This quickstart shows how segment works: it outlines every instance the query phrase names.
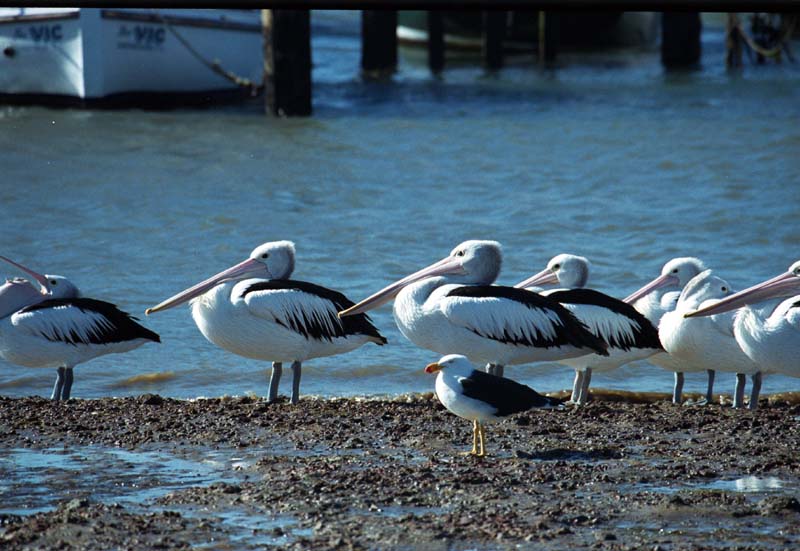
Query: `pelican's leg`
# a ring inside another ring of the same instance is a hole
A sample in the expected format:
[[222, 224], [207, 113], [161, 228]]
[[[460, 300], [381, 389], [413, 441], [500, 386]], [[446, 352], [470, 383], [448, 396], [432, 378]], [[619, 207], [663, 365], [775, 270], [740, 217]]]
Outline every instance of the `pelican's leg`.
[[471, 451], [467, 452], [460, 452], [464, 455], [477, 455], [478, 437], [479, 427], [477, 419], [473, 421], [473, 446]]
[[715, 377], [715, 371], [711, 369], [707, 370], [708, 378], [708, 383], [706, 397], [706, 402], [710, 405], [713, 401], [713, 389]]
[[681, 404], [682, 400], [682, 392], [684, 384], [684, 374], [681, 372], [675, 372], [674, 377], [674, 385], [672, 401], [673, 404]]
[[571, 403], [577, 404], [579, 399], [583, 381], [584, 376], [584, 372], [576, 369], [575, 374], [575, 379], [574, 379], [572, 392], [570, 400]]
[[298, 361], [293, 362], [291, 367], [293, 372], [293, 380], [291, 400], [291, 404], [297, 404], [299, 401], [299, 391], [301, 376], [301, 363], [302, 362]]
[[485, 436], [483, 427], [478, 420], [477, 422], [476, 420], [478, 431], [479, 443], [480, 451], [474, 455], [478, 457], [485, 457], [485, 446], [484, 438]]
[[65, 401], [70, 398], [71, 389], [73, 382], [73, 367], [68, 367], [65, 368], [63, 387], [61, 395], [61, 399]]
[[759, 371], [751, 376], [752, 382], [750, 401], [748, 408], [754, 410], [758, 408], [758, 400], [762, 383], [762, 373]]
[[282, 373], [282, 362], [272, 362], [272, 370], [269, 387], [268, 400], [269, 402], [273, 402], [277, 399], [278, 391], [279, 384]]
[[740, 408], [743, 406], [744, 394], [744, 389], [746, 381], [745, 374], [739, 372], [736, 376], [736, 384], [735, 388], [733, 404], [733, 408]]
[[589, 367], [587, 367], [584, 373], [581, 388], [579, 394], [578, 405], [584, 405], [588, 402], [589, 394], [589, 388], [592, 376], [592, 369]]
[[485, 367], [485, 372], [489, 374], [494, 374], [495, 367], [493, 363], [488, 363]]
[[60, 400], [64, 381], [65, 367], [57, 367], [57, 377], [51, 398], [51, 400], [57, 401]]
[[495, 364], [495, 370], [494, 374], [499, 377], [504, 377], [504, 365], [500, 364]]

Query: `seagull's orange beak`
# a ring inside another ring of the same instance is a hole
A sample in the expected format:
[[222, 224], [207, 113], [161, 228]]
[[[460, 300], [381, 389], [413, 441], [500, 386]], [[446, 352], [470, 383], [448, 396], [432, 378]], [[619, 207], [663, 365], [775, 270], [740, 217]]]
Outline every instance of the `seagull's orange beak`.
[[425, 372], [429, 374], [431, 374], [439, 372], [439, 371], [444, 367], [439, 364], [434, 362], [435, 363], [428, 364], [425, 368]]

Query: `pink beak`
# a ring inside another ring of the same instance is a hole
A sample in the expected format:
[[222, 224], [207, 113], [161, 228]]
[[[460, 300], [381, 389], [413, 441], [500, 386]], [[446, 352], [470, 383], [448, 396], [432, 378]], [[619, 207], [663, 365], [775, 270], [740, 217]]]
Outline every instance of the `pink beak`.
[[668, 275], [661, 275], [650, 282], [623, 300], [625, 302], [631, 304], [635, 302], [639, 299], [649, 294], [657, 289], [673, 285], [679, 285], [680, 281], [676, 276]]
[[538, 286], [549, 285], [558, 283], [558, 278], [556, 273], [551, 270], [546, 268], [540, 272], [517, 284], [513, 287], [520, 288], [526, 288], [534, 286]]
[[761, 302], [776, 297], [794, 295], [800, 288], [800, 279], [793, 273], [788, 271], [780, 275], [731, 295], [711, 305], [692, 312], [686, 313], [683, 317], [708, 316], [730, 311], [746, 305]]
[[393, 283], [353, 306], [338, 313], [339, 318], [368, 311], [376, 308], [387, 302], [393, 298], [405, 287], [421, 280], [431, 277], [454, 274], [464, 274], [465, 272], [460, 260], [449, 256], [427, 267], [401, 279]]
[[217, 274], [175, 295], [153, 307], [146, 310], [146, 315], [174, 307], [201, 295], [216, 285], [229, 280], [260, 276], [260, 277], [269, 276], [268, 272], [265, 265], [253, 259], [248, 259]]
[[15, 262], [4, 256], [0, 255], [0, 259], [14, 266], [33, 277], [42, 287], [43, 289], [41, 290], [42, 294], [47, 294], [50, 290], [49, 282], [46, 276], [42, 275], [22, 265]]

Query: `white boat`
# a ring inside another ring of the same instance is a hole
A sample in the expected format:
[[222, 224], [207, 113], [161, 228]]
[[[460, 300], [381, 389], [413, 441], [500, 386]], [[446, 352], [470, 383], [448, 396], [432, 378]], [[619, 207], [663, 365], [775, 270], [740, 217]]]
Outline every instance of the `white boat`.
[[[0, 100], [15, 102], [90, 103], [139, 103], [166, 104], [192, 96], [200, 101], [249, 95], [248, 81], [255, 86], [261, 84], [263, 71], [263, 44], [258, 10], [19, 8], [1, 8], [0, 13]], [[224, 76], [223, 71], [245, 80], [238, 83]]]

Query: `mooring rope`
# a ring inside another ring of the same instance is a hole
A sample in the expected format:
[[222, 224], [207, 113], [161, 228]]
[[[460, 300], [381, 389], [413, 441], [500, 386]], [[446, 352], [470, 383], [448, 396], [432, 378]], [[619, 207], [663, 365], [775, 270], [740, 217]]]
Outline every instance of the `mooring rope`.
[[240, 87], [245, 88], [250, 90], [250, 96], [256, 96], [263, 88], [263, 83], [257, 84], [250, 80], [224, 68], [218, 59], [210, 60], [204, 56], [191, 45], [188, 40], [179, 33], [172, 25], [167, 18], [155, 10], [153, 13], [186, 49], [199, 61], [215, 73], [225, 78]]

